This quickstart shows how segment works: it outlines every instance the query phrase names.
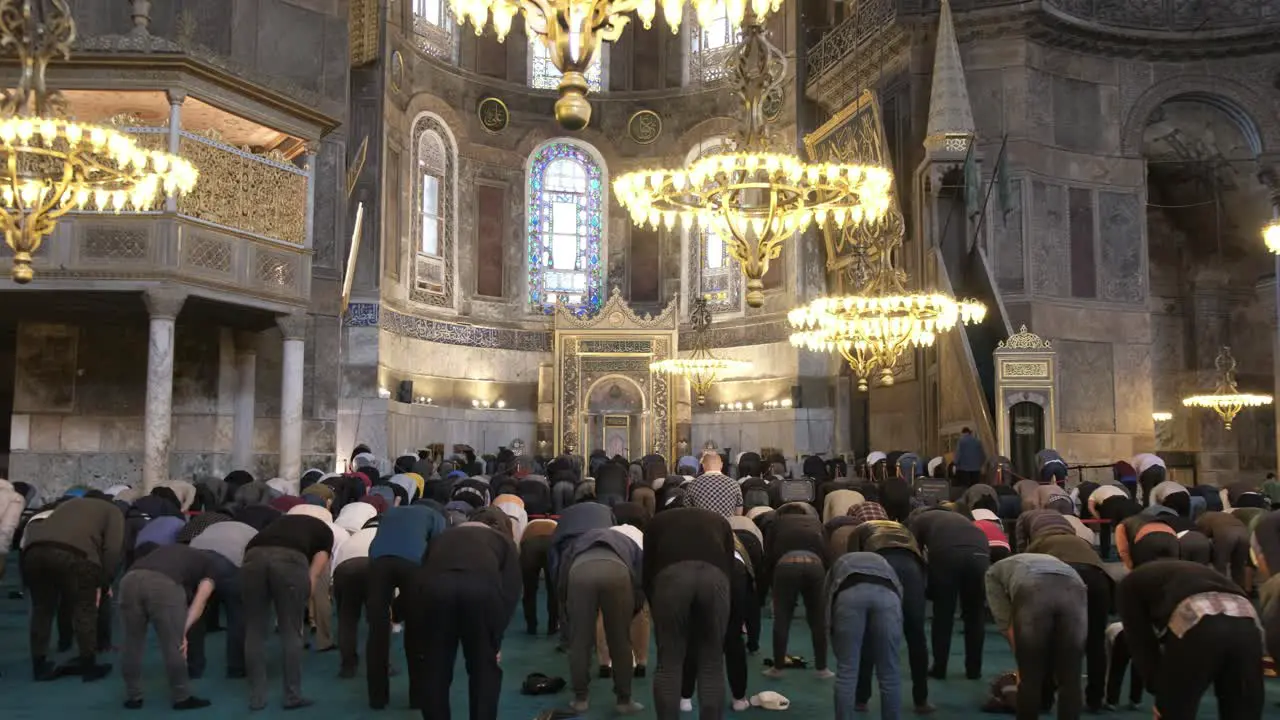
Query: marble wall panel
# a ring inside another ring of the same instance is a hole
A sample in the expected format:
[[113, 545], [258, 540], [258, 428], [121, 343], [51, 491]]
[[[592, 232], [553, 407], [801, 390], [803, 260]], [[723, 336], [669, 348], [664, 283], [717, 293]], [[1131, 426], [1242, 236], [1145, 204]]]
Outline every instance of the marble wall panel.
[[997, 283], [1001, 291], [1007, 293], [1023, 293], [1026, 288], [1025, 249], [1023, 199], [1023, 178], [1013, 178], [1009, 184], [1009, 194], [1012, 201], [1010, 208], [996, 208], [993, 223], [993, 229], [996, 246], [995, 250]]
[[[175, 328], [174, 368], [173, 381], [173, 412], [178, 413], [213, 413], [217, 411], [220, 344], [220, 334], [205, 325], [198, 326], [191, 322], [179, 322]], [[128, 361], [139, 363], [139, 357], [129, 355]]]
[[31, 416], [30, 424], [29, 443], [30, 449], [37, 452], [57, 452], [61, 450], [61, 435], [63, 416], [53, 415], [36, 414]]
[[62, 419], [61, 430], [61, 449], [70, 452], [97, 452], [104, 449], [109, 451], [114, 448], [104, 448], [102, 444], [102, 420], [96, 417], [76, 416], [68, 416]]
[[1099, 132], [1099, 119], [1103, 117], [1100, 87], [1093, 82], [1053, 75], [1051, 84], [1054, 137], [1055, 144], [1066, 149], [1083, 152], [1095, 152], [1102, 149], [1104, 135]]
[[1053, 343], [1057, 353], [1058, 382], [1060, 406], [1059, 415], [1060, 430], [1065, 433], [1110, 433], [1116, 430], [1114, 363], [1112, 345], [1105, 343], [1057, 340]]
[[79, 337], [78, 329], [72, 326], [40, 323], [20, 323], [17, 334], [14, 403], [15, 410], [37, 412], [72, 411], [75, 398]]
[[1032, 208], [1030, 245], [1031, 261], [1032, 289], [1036, 294], [1054, 297], [1068, 297], [1070, 293], [1070, 268], [1068, 218], [1066, 199], [1067, 194], [1063, 186], [1036, 180], [1032, 182]]
[[1054, 144], [1054, 109], [1053, 76], [1035, 69], [1026, 69], [1027, 83], [1025, 93], [1026, 101], [1023, 106], [1027, 115], [1027, 132], [1033, 140], [1046, 144]]
[[1153, 422], [1151, 416], [1153, 409], [1153, 395], [1151, 346], [1143, 344], [1115, 344], [1113, 348], [1113, 355], [1116, 431], [1122, 433], [1134, 433], [1149, 434], [1153, 432]]
[[965, 75], [976, 128], [980, 139], [987, 141], [993, 141], [1002, 137], [1005, 132], [1004, 114], [1006, 107], [1004, 93], [1004, 68], [996, 68], [985, 70], [969, 70]]
[[1146, 297], [1145, 280], [1143, 270], [1143, 250], [1145, 245], [1143, 236], [1141, 198], [1137, 193], [1099, 191], [1098, 196], [1099, 231], [1101, 250], [1101, 298], [1108, 301], [1141, 303]]

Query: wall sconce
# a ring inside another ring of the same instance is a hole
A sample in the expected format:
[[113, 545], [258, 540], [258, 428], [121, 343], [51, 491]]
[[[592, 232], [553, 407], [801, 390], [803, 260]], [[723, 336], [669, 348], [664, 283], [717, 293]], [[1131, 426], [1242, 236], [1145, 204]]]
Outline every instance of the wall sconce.
[[778, 399], [767, 401], [761, 406], [765, 409], [788, 409], [792, 407], [792, 400], [789, 398]]
[[377, 393], [379, 398], [384, 399], [388, 399], [392, 397], [391, 391], [387, 388], [379, 387]]
[[500, 399], [493, 401], [486, 399], [472, 399], [472, 407], [478, 409], [506, 409], [506, 404], [504, 400]]
[[415, 400], [415, 404], [423, 405], [428, 406], [434, 406], [435, 404], [432, 397], [418, 396]]
[[749, 401], [744, 403], [740, 401], [732, 403], [721, 403], [717, 411], [718, 412], [746, 412], [755, 411], [754, 403]]
[[1166, 422], [1172, 420], [1173, 416], [1171, 412], [1164, 411], [1152, 412], [1152, 419], [1156, 422]]

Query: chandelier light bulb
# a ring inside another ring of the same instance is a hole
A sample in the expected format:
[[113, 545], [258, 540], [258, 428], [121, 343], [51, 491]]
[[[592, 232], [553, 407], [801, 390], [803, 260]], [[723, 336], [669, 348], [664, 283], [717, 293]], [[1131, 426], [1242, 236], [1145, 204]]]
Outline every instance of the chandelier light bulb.
[[1264, 227], [1263, 232], [1264, 241], [1268, 250], [1276, 254], [1280, 254], [1280, 219], [1273, 220]]

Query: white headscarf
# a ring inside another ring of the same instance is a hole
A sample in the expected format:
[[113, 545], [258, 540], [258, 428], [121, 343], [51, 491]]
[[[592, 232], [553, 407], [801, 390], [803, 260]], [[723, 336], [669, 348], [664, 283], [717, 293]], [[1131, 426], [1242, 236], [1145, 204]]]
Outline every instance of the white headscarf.
[[335, 525], [353, 534], [361, 530], [368, 521], [377, 515], [377, 510], [373, 505], [363, 502], [352, 502], [343, 507], [338, 516], [334, 521]]
[[614, 526], [609, 529], [619, 533], [625, 536], [634, 542], [643, 550], [643, 532], [637, 528], [628, 524]]

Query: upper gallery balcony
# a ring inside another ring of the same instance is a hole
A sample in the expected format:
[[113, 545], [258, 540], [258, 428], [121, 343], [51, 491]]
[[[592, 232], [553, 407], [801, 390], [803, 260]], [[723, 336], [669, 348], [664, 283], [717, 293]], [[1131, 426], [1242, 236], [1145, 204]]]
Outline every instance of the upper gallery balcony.
[[[306, 123], [280, 123], [285, 131], [251, 118], [256, 102], [213, 90], [207, 93], [170, 86], [163, 89], [101, 89], [101, 78], [72, 89], [60, 82], [70, 118], [110, 126], [133, 136], [142, 147], [174, 152], [193, 163], [200, 175], [194, 191], [162, 203], [152, 211], [74, 212], [64, 216], [34, 256], [35, 281], [24, 288], [58, 290], [84, 288], [89, 281], [96, 290], [137, 290], [158, 282], [183, 284], [195, 295], [244, 302], [280, 311], [307, 304], [310, 294], [312, 233], [316, 170], [314, 138], [324, 131]], [[5, 275], [0, 288], [17, 289]]]

